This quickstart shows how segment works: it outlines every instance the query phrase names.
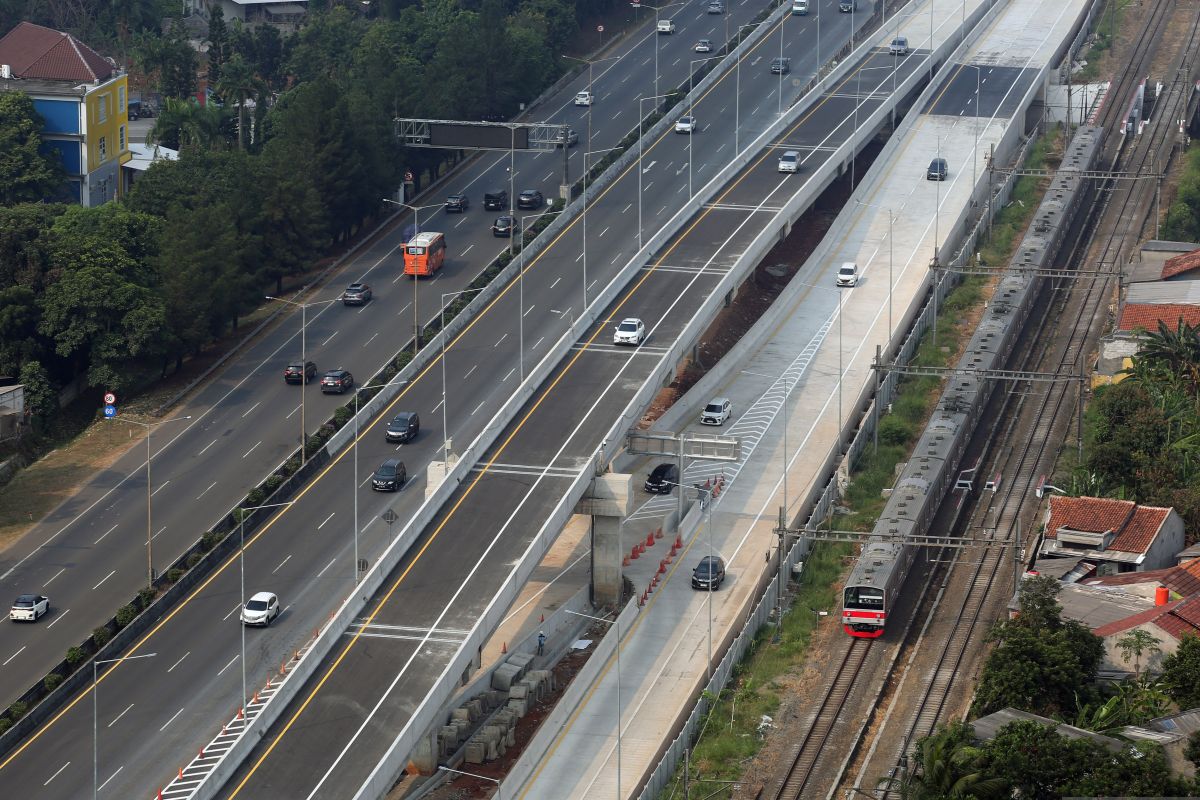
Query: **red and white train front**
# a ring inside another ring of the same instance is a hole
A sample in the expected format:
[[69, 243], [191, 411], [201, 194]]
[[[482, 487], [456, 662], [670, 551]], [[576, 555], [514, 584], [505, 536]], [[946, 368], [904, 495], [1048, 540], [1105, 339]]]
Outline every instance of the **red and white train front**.
[[883, 634], [887, 615], [884, 590], [877, 586], [859, 586], [847, 585], [844, 590], [842, 620], [844, 631], [851, 636], [861, 638], [877, 638]]

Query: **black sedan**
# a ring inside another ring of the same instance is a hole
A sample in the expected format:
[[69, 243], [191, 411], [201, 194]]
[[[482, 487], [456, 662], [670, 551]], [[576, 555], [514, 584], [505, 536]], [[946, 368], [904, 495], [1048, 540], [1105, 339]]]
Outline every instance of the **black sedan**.
[[444, 206], [444, 211], [448, 213], [453, 212], [461, 213], [466, 211], [469, 206], [469, 199], [467, 195], [463, 194], [454, 194], [447, 197]]
[[514, 217], [506, 216], [497, 217], [492, 226], [493, 235], [497, 237], [510, 238], [514, 232], [519, 232], [519, 225]]
[[542, 208], [545, 204], [545, 199], [543, 193], [537, 190], [525, 190], [520, 193], [517, 203], [519, 209], [537, 209]]

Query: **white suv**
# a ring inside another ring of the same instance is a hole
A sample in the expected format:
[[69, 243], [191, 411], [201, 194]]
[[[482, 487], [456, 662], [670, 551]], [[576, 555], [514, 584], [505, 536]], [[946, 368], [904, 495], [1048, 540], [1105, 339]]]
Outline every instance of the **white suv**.
[[279, 602], [277, 596], [269, 592], [258, 592], [247, 601], [240, 614], [241, 622], [245, 625], [257, 625], [266, 627], [280, 614]]
[[631, 344], [635, 346], [640, 345], [645, 338], [645, 326], [642, 320], [637, 318], [627, 318], [620, 323], [615, 330], [613, 341], [614, 345]]
[[675, 31], [675, 27], [672, 20], [658, 20], [656, 29], [658, 34], [673, 34]]
[[852, 287], [856, 286], [858, 278], [857, 264], [854, 262], [844, 262], [841, 266], [837, 274], [836, 285], [840, 287]]
[[48, 613], [49, 607], [48, 597], [36, 595], [24, 594], [17, 597], [10, 610], [10, 620], [34, 622], [40, 617]]
[[676, 133], [681, 133], [692, 134], [696, 130], [697, 122], [695, 117], [688, 115], [682, 117], [677, 121], [674, 129]]
[[574, 102], [574, 106], [582, 106], [589, 107], [593, 104], [594, 98], [593, 94], [589, 91], [579, 91], [575, 97]]
[[701, 424], [712, 425], [721, 425], [728, 420], [731, 414], [731, 403], [728, 398], [720, 397], [711, 399], [702, 412], [700, 420]]

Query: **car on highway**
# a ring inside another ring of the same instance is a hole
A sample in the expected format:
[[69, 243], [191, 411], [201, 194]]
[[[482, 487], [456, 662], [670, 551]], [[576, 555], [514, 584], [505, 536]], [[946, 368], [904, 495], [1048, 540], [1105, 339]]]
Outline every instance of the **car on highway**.
[[543, 193], [538, 190], [528, 189], [523, 191], [518, 195], [517, 204], [518, 209], [539, 209], [545, 205], [545, 199]]
[[519, 225], [514, 217], [505, 215], [496, 218], [492, 226], [493, 237], [510, 238], [514, 232], [519, 232]]
[[244, 605], [240, 614], [240, 621], [247, 626], [252, 625], [266, 627], [280, 614], [280, 608], [278, 598], [275, 594], [263, 591], [255, 593]]
[[626, 318], [615, 328], [613, 340], [614, 345], [631, 344], [635, 346], [640, 345], [645, 338], [646, 332], [644, 322], [638, 318]]
[[670, 494], [679, 482], [678, 466], [672, 462], [664, 462], [656, 466], [650, 473], [644, 485], [645, 491], [649, 493], [660, 494]]
[[560, 129], [556, 135], [554, 141], [556, 147], [562, 147], [565, 141], [566, 147], [573, 147], [577, 145], [579, 140], [578, 134], [575, 130], [571, 129], [564, 130]]
[[675, 26], [672, 20], [659, 20], [656, 24], [656, 33], [662, 35], [669, 35], [675, 33]]
[[464, 213], [469, 207], [469, 197], [465, 194], [458, 193], [448, 196], [443, 207], [445, 212], [450, 213]]
[[798, 151], [790, 150], [784, 152], [779, 159], [777, 167], [777, 171], [781, 173], [795, 173], [799, 171], [800, 159], [800, 155]]
[[839, 269], [836, 280], [837, 287], [852, 287], [856, 286], [858, 279], [858, 271], [856, 262], [844, 262]]
[[418, 435], [420, 427], [418, 412], [413, 411], [399, 412], [389, 423], [386, 429], [385, 437], [388, 442], [409, 442]]
[[699, 40], [693, 47], [694, 52], [701, 53], [709, 53], [713, 51], [713, 46], [710, 39], [705, 38]]
[[677, 121], [674, 129], [676, 133], [681, 133], [690, 134], [694, 133], [697, 126], [697, 122], [695, 117], [690, 115], [685, 115]]
[[509, 199], [507, 190], [501, 189], [496, 189], [484, 193], [484, 206], [485, 210], [503, 210], [508, 208]]
[[856, 0], [839, 0], [839, 12], [847, 13], [857, 11], [858, 4]]
[[896, 36], [891, 42], [889, 46], [889, 54], [894, 55], [906, 55], [909, 51], [909, 47], [907, 38], [903, 36]]
[[334, 369], [326, 372], [322, 377], [320, 386], [323, 393], [333, 393], [342, 394], [354, 387], [354, 379], [351, 373], [344, 369]]
[[792, 0], [791, 10], [791, 14], [796, 15], [808, 15], [809, 5], [808, 0]]
[[49, 611], [49, 601], [46, 596], [27, 594], [17, 596], [10, 609], [10, 620], [34, 622]]
[[316, 378], [317, 368], [314, 362], [310, 361], [301, 362], [299, 361], [293, 361], [288, 364], [284, 371], [284, 381], [289, 384], [296, 383], [306, 384]]
[[723, 2], [710, 2], [707, 7], [707, 14], [724, 14], [724, 7]]
[[592, 92], [584, 90], [577, 93], [574, 99], [574, 106], [589, 107], [594, 103], [594, 96]]
[[377, 491], [397, 491], [403, 488], [407, 476], [405, 466], [401, 460], [394, 458], [389, 458], [382, 463], [372, 475], [372, 488]]
[[714, 425], [721, 425], [728, 420], [731, 414], [731, 402], [728, 398], [722, 397], [716, 397], [709, 401], [702, 412], [700, 420], [701, 424]]
[[691, 579], [693, 589], [715, 591], [720, 587], [726, 576], [725, 562], [719, 556], [704, 556], [694, 570]]
[[943, 158], [938, 157], [931, 161], [927, 171], [927, 180], [934, 181], [943, 181], [947, 180], [948, 174], [948, 168], [947, 161]]
[[363, 305], [371, 300], [373, 295], [371, 287], [366, 283], [356, 282], [349, 285], [344, 291], [341, 299], [344, 305], [348, 306], [353, 305]]
[[778, 75], [786, 74], [790, 73], [790, 57], [777, 57], [771, 60], [770, 69], [771, 74]]

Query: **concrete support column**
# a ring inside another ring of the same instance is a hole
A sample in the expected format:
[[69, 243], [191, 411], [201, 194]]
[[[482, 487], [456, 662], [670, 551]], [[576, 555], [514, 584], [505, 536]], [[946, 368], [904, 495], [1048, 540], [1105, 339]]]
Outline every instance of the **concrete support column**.
[[632, 511], [633, 491], [632, 475], [609, 473], [596, 477], [593, 481], [590, 493], [577, 503], [576, 513], [590, 516], [592, 521], [592, 578], [594, 603], [599, 606], [620, 604], [623, 582], [622, 561], [625, 554], [621, 536], [622, 521]]

